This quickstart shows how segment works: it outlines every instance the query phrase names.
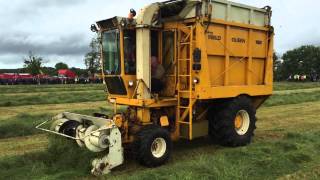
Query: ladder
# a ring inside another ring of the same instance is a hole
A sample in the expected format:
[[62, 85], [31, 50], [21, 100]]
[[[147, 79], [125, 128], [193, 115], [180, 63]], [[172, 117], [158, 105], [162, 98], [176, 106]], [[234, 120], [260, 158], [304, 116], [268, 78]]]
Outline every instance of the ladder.
[[193, 53], [194, 39], [193, 41], [194, 36], [193, 34], [194, 30], [194, 26], [187, 26], [191, 33], [185, 34], [187, 33], [178, 30], [178, 55], [177, 59], [178, 63], [178, 80], [177, 87], [178, 95], [177, 93], [178, 98], [177, 111], [178, 131], [181, 132], [181, 126], [188, 126], [188, 137], [182, 136], [180, 135], [181, 138], [186, 138], [192, 141], [193, 135], [192, 137], [193, 114], [192, 114], [195, 101], [193, 98], [193, 90], [192, 69]]

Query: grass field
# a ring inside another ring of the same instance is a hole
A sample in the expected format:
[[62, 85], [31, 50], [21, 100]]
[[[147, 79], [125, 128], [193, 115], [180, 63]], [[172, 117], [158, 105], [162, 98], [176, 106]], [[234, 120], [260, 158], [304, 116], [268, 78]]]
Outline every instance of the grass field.
[[[320, 157], [319, 153], [320, 145], [320, 83], [275, 83], [275, 94], [259, 110], [257, 115], [258, 119], [254, 142], [247, 147], [235, 148], [226, 148], [213, 144], [209, 138], [198, 139], [192, 142], [182, 141], [175, 143], [172, 157], [168, 164], [154, 169], [150, 169], [139, 165], [131, 157], [126, 157], [125, 164], [115, 169], [111, 174], [100, 179], [209, 179], [320, 179]], [[58, 113], [66, 111], [87, 114], [95, 112], [112, 112], [105, 100], [104, 85], [54, 85], [52, 86], [0, 86], [0, 179], [95, 179], [89, 174], [91, 159], [98, 155], [81, 149], [67, 140], [49, 136], [35, 129], [34, 126], [38, 123], [45, 120]]]

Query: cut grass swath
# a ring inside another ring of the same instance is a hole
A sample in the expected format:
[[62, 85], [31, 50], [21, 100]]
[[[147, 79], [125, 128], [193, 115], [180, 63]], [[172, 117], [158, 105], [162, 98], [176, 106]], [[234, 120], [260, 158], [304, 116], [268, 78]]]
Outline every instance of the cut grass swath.
[[[105, 177], [109, 179], [267, 179], [273, 179], [291, 174], [308, 166], [315, 166], [320, 159], [318, 155], [318, 147], [314, 144], [320, 137], [320, 131], [314, 131], [306, 133], [288, 133], [281, 139], [272, 139], [256, 142], [251, 146], [239, 148], [220, 148], [214, 145], [207, 145], [208, 142], [195, 141], [196, 146], [188, 149], [182, 149], [184, 156], [177, 156], [181, 150], [176, 150], [173, 155], [174, 159], [170, 161], [167, 165], [153, 169], [143, 168], [132, 164], [131, 160], [121, 167], [117, 169], [111, 174]], [[28, 179], [40, 178], [53, 179], [60, 179], [64, 178], [71, 179], [92, 177], [87, 173], [90, 169], [90, 161], [98, 155], [79, 148], [74, 143], [71, 143], [67, 140], [55, 137], [51, 140], [47, 151], [40, 153], [31, 153], [21, 156], [17, 156], [0, 159], [0, 173], [3, 178], [17, 179], [21, 178]], [[207, 151], [211, 148], [211, 153]]]
[[[18, 115], [7, 120], [1, 120], [0, 123], [0, 139], [15, 137], [24, 136], [28, 136], [30, 135], [44, 133], [44, 132], [39, 130], [34, 127], [40, 123], [52, 118], [55, 114], [49, 114], [31, 115], [27, 113], [23, 113]], [[100, 108], [96, 108], [98, 109], [75, 110], [71, 112], [78, 113], [87, 115], [91, 115], [95, 112], [104, 113], [110, 114], [110, 109]]]
[[52, 92], [71, 91], [80, 91], [99, 90], [104, 90], [105, 86], [106, 85], [100, 84], [75, 84], [66, 84], [64, 85], [24, 85], [6, 86], [0, 85], [0, 94], [13, 93], [25, 93], [44, 92]]
[[320, 87], [320, 83], [318, 82], [303, 82], [305, 83], [299, 82], [275, 82], [274, 85], [274, 90], [276, 91], [287, 90], [304, 89], [315, 88]]
[[84, 102], [88, 102], [101, 101], [105, 100], [106, 96], [104, 92], [103, 91], [99, 92], [95, 91], [90, 92], [86, 91], [87, 92], [81, 92], [65, 93], [55, 92], [42, 94], [38, 94], [28, 95], [29, 94], [23, 95], [18, 95], [14, 96], [8, 95], [1, 95], [0, 107], [6, 107], [17, 106], [28, 105], [49, 104], [60, 104], [67, 103]]

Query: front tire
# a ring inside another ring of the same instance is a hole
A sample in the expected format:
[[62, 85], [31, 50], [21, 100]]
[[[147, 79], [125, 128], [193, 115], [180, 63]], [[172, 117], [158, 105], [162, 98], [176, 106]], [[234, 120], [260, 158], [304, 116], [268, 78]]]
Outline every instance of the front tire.
[[165, 164], [169, 159], [171, 154], [172, 142], [170, 137], [170, 133], [166, 130], [157, 126], [146, 126], [137, 134], [136, 138], [135, 146], [136, 156], [139, 162], [143, 165], [149, 167], [156, 167]]
[[210, 116], [209, 118], [210, 134], [215, 141], [220, 144], [226, 146], [235, 147], [240, 146], [244, 146], [250, 143], [254, 135], [254, 131], [256, 128], [256, 120], [255, 113], [256, 115], [256, 110], [252, 104], [251, 100], [247, 97], [241, 96], [227, 101], [217, 105], [213, 108], [212, 108], [209, 114]]

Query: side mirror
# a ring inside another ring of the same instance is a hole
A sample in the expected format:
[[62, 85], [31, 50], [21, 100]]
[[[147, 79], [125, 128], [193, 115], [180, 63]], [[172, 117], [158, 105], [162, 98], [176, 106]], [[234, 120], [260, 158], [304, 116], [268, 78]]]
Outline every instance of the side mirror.
[[98, 32], [98, 29], [95, 24], [92, 24], [90, 28], [92, 32]]

